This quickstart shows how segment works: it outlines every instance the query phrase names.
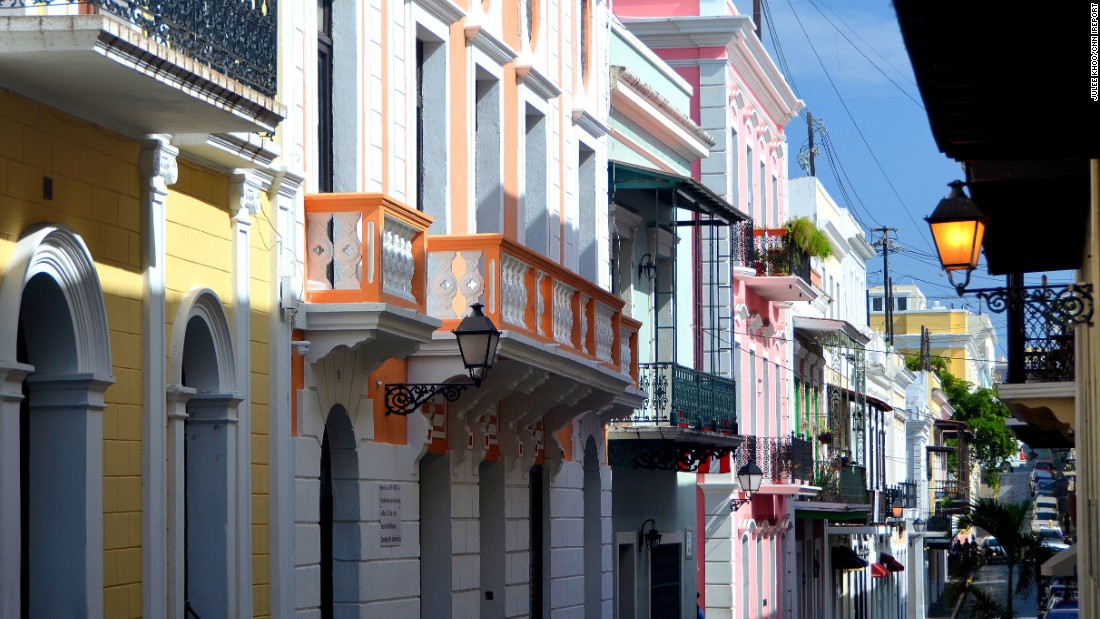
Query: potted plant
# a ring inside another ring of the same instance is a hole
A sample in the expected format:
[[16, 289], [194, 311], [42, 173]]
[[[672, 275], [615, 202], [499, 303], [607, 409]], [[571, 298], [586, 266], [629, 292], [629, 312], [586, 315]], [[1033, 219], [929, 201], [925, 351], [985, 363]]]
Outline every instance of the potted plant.
[[793, 243], [809, 256], [825, 259], [832, 255], [833, 249], [826, 234], [820, 230], [808, 216], [799, 216], [788, 221], [785, 227], [787, 231], [788, 240]]
[[832, 443], [832, 433], [828, 431], [823, 431], [816, 436], [817, 440], [824, 445], [828, 445]]

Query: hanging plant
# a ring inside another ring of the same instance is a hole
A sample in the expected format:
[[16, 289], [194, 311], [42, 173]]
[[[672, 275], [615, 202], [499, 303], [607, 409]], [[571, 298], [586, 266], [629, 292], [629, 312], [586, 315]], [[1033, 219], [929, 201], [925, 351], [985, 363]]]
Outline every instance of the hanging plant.
[[827, 445], [832, 443], [832, 439], [833, 437], [831, 432], [827, 431], [817, 434], [817, 440], [821, 443]]
[[787, 221], [786, 227], [788, 239], [810, 256], [825, 259], [833, 255], [833, 249], [826, 234], [819, 229], [808, 216], [800, 216]]

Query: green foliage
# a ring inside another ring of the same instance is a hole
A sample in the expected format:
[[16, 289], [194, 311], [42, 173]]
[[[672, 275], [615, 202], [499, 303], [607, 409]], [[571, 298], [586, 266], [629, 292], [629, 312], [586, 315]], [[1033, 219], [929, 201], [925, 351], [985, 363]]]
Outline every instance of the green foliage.
[[806, 216], [799, 216], [788, 221], [786, 227], [788, 238], [810, 256], [825, 259], [832, 255], [833, 249], [826, 235], [818, 229], [812, 220]]
[[[1004, 421], [1010, 417], [1010, 411], [997, 397], [996, 391], [984, 388], [974, 389], [972, 384], [956, 377], [948, 371], [946, 360], [935, 356], [932, 360], [933, 370], [941, 381], [942, 389], [955, 411], [953, 418], [967, 423], [972, 438], [970, 442], [971, 455], [987, 471], [995, 471], [1016, 453], [1017, 445], [1016, 437]], [[910, 354], [906, 359], [906, 365], [912, 372], [919, 369], [919, 358]]]
[[1007, 574], [1006, 603], [1004, 616], [1011, 617], [1013, 596], [1027, 594], [1035, 587], [1041, 564], [1052, 556], [1052, 551], [1042, 545], [1042, 540], [1031, 529], [1028, 514], [1031, 508], [1031, 502], [1026, 500], [1019, 503], [1002, 502], [995, 499], [983, 498], [971, 504], [958, 523], [960, 529], [977, 527], [996, 537], [1006, 554]]

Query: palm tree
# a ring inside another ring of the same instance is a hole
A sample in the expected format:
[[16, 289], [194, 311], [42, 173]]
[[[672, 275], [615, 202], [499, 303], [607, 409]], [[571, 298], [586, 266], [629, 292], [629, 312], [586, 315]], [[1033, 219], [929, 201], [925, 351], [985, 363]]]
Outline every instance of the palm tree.
[[[958, 522], [960, 528], [977, 527], [996, 537], [1005, 552], [1007, 572], [1007, 597], [1004, 617], [1013, 618], [1013, 596], [1027, 593], [1034, 587], [1039, 575], [1039, 566], [1052, 555], [1052, 551], [1043, 546], [1038, 535], [1031, 531], [1028, 515], [1032, 503], [1027, 500], [1020, 503], [1001, 502], [995, 499], [981, 498], [972, 503]], [[1016, 587], [1012, 586], [1016, 576]]]

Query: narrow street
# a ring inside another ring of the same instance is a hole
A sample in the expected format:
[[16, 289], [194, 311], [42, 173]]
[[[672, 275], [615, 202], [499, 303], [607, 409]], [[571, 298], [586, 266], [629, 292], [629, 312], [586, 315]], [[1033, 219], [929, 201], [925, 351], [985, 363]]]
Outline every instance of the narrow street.
[[[989, 565], [981, 569], [975, 579], [975, 584], [990, 592], [997, 600], [1003, 602], [1007, 585], [1007, 565]], [[1027, 594], [1014, 596], [1013, 609], [1019, 619], [1031, 619], [1037, 617], [1037, 591], [1034, 589]], [[966, 616], [964, 612], [961, 616]]]

